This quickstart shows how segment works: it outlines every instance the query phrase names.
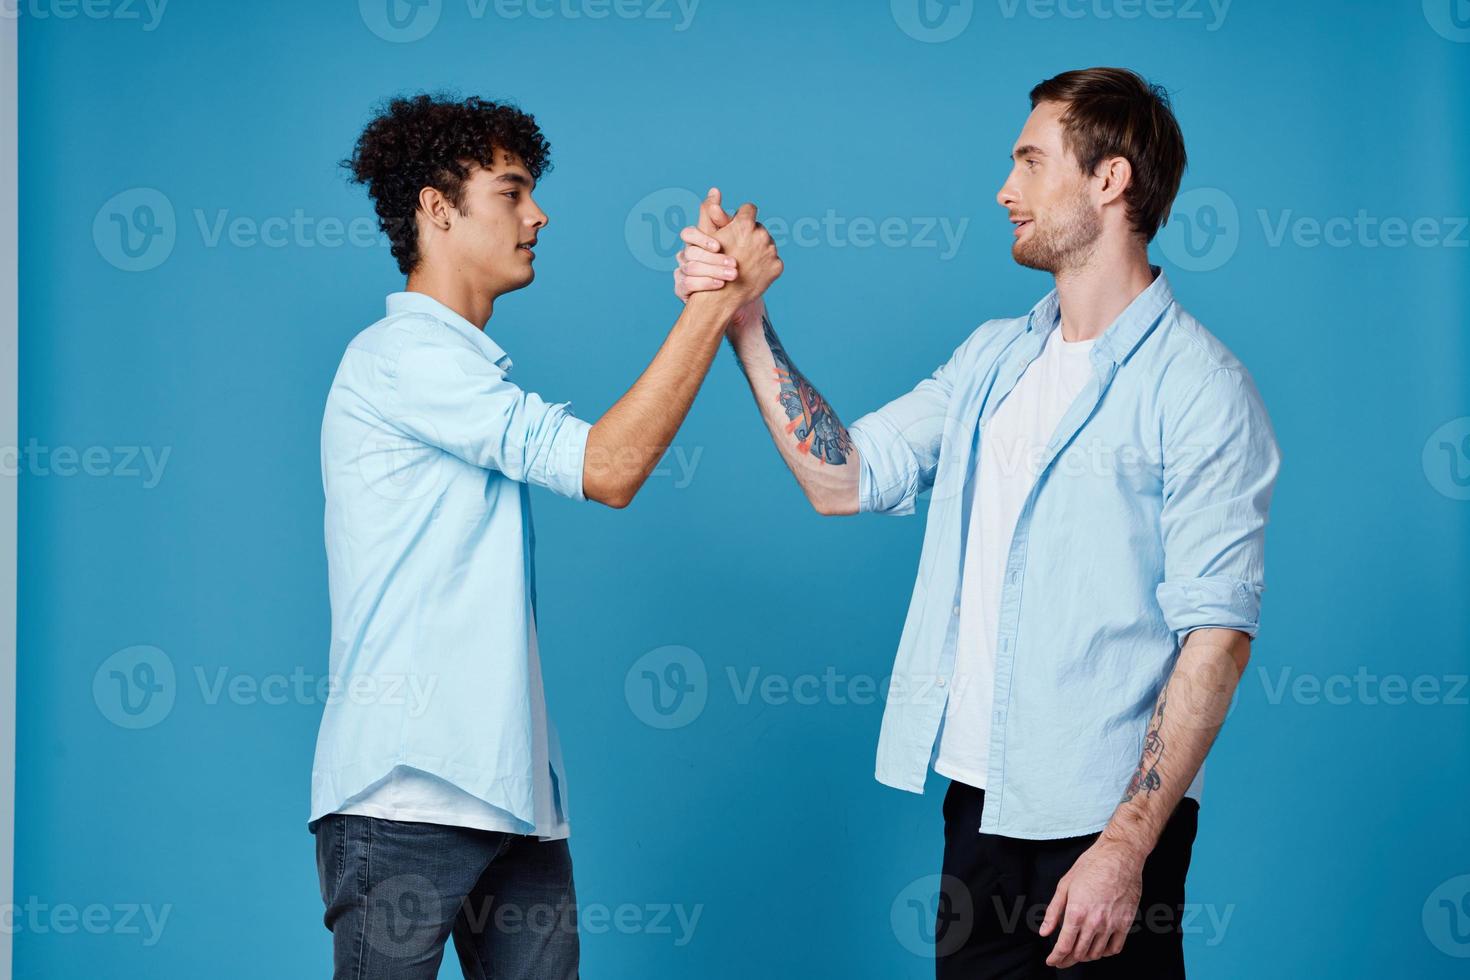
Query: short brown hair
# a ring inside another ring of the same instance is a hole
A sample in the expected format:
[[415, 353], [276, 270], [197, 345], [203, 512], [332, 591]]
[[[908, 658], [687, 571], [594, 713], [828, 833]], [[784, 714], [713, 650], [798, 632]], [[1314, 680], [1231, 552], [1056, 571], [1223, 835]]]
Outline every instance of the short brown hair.
[[1135, 231], [1150, 243], [1168, 215], [1188, 162], [1184, 142], [1165, 88], [1150, 83], [1129, 69], [1100, 67], [1066, 72], [1039, 83], [1030, 93], [1032, 109], [1044, 101], [1066, 105], [1061, 118], [1065, 144], [1086, 173], [1093, 174], [1104, 159], [1118, 155], [1128, 160], [1132, 168], [1132, 180], [1125, 192], [1128, 216]]

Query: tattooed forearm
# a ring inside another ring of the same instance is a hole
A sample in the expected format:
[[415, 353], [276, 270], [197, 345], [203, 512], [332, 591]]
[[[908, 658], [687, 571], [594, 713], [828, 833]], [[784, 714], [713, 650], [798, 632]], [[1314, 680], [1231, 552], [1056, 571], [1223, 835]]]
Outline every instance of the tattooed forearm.
[[768, 316], [762, 316], [764, 338], [775, 362], [775, 376], [779, 386], [778, 398], [789, 420], [786, 430], [797, 438], [798, 450], [809, 453], [825, 464], [842, 464], [846, 462], [853, 449], [849, 434], [825, 400], [794, 366], [775, 333]]
[[1164, 750], [1161, 731], [1168, 690], [1167, 684], [1159, 697], [1153, 714], [1150, 720], [1140, 761], [1127, 787], [1122, 802], [1128, 802], [1141, 792], [1146, 795], [1159, 788], [1162, 779], [1158, 769]]

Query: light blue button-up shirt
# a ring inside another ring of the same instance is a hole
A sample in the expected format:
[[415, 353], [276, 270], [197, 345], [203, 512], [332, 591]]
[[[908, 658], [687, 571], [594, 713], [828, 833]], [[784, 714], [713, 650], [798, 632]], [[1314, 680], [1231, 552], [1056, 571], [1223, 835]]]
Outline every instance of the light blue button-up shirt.
[[311, 820], [327, 815], [402, 764], [438, 777], [510, 816], [523, 834], [537, 831], [536, 790], [550, 777], [562, 816], [566, 816], [566, 789], [554, 729], [547, 721], [533, 634], [535, 627], [534, 543], [528, 487], [532, 483], [580, 500], [588, 424], [507, 380], [510, 359], [483, 331], [424, 293], [397, 293], [387, 297], [387, 316], [353, 338], [339, 366], [324, 409], [321, 447], [332, 627], [330, 661], [332, 686], [322, 718], [313, 770]]
[[[1139, 761], [1149, 718], [1189, 631], [1214, 626], [1256, 635], [1263, 582], [1263, 533], [1280, 458], [1266, 410], [1247, 371], [1224, 345], [1176, 303], [1164, 274], [1158, 275], [1097, 341], [1090, 355], [1094, 376], [1069, 409], [1046, 448], [1039, 476], [1016, 521], [1002, 585], [985, 802], [979, 832], [1029, 839], [1054, 839], [1098, 832], [1110, 819]], [[860, 510], [909, 515], [920, 492], [932, 490], [922, 553], [882, 724], [875, 775], [885, 784], [921, 794], [937, 743], [954, 668], [963, 558], [979, 441], [998, 406], [1061, 322], [1058, 295], [1052, 291], [1023, 318], [986, 322], [929, 379], [849, 428], [860, 455]], [[1199, 798], [1203, 769], [1187, 793]]]

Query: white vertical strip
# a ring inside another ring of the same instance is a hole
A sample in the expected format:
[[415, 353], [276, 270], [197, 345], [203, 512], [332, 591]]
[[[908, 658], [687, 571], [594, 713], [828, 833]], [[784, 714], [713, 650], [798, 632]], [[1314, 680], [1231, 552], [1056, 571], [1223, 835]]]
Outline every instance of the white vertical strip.
[[[14, 460], [14, 447], [18, 447], [18, 87], [17, 48], [18, 16], [0, 16], [0, 451]], [[13, 902], [15, 787], [17, 515], [18, 475], [0, 475], [0, 905]], [[0, 980], [12, 980], [12, 933], [0, 933]]]

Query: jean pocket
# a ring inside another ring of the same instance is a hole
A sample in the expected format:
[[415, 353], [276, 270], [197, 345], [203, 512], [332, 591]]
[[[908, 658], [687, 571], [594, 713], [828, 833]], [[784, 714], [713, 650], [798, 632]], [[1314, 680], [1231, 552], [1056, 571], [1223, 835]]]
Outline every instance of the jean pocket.
[[321, 896], [325, 905], [330, 906], [334, 895], [339, 889], [345, 865], [345, 822], [341, 816], [333, 814], [321, 819], [316, 830], [316, 858]]

